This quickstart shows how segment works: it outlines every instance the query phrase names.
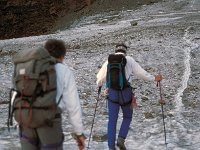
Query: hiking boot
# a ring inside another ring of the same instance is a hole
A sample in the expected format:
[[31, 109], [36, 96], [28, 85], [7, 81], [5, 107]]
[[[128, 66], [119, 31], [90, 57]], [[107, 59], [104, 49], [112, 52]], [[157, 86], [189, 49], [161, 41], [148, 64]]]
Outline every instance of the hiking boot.
[[117, 146], [118, 146], [120, 150], [127, 150], [124, 144], [125, 140], [123, 138], [119, 137], [118, 136], [117, 142]]

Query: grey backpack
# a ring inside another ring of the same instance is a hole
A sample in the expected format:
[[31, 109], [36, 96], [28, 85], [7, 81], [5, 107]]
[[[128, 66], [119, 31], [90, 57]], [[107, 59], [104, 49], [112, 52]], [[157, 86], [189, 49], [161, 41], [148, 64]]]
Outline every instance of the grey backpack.
[[13, 80], [14, 90], [17, 91], [17, 96], [16, 96], [12, 105], [12, 113], [15, 119], [19, 125], [25, 125], [31, 128], [35, 128], [46, 124], [46, 125], [52, 126], [52, 121], [57, 113], [61, 113], [57, 106], [56, 99], [56, 89], [57, 89], [55, 65], [57, 60], [51, 56], [46, 49], [42, 48], [35, 49], [24, 50], [16, 54], [13, 59], [14, 63], [14, 71]]

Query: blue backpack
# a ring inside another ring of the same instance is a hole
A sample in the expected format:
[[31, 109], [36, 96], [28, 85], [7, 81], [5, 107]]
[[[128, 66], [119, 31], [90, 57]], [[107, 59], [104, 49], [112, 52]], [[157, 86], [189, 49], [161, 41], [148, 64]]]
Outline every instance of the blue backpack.
[[108, 58], [107, 73], [107, 80], [106, 85], [108, 89], [108, 99], [115, 103], [119, 103], [121, 105], [125, 105], [130, 103], [131, 102], [132, 94], [132, 88], [128, 82], [125, 75], [125, 67], [127, 62], [125, 56], [121, 54], [110, 54]]
[[115, 90], [120, 90], [124, 89], [127, 85], [127, 82], [125, 74], [126, 59], [124, 55], [120, 54], [110, 54], [108, 58], [107, 73], [107, 80], [106, 84], [108, 88], [111, 88]]

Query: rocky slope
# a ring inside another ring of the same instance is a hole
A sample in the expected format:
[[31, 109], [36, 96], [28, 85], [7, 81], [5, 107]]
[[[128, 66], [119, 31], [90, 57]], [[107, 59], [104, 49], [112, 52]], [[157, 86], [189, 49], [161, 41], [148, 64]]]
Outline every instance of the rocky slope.
[[59, 18], [69, 13], [78, 11], [90, 4], [90, 0], [34, 0], [36, 1], [28, 0], [3, 0], [1, 1], [0, 2], [0, 10], [1, 8], [0, 14], [1, 18], [0, 27], [0, 39], [13, 38], [21, 37], [26, 36], [37, 35], [46, 33], [51, 30], [51, 29]]
[[67, 26], [76, 19], [83, 15], [94, 13], [98, 11], [112, 10], [116, 9], [120, 9], [144, 4], [148, 4], [159, 1], [157, 0], [115, 0], [117, 1], [111, 0], [41, 0], [33, 0], [35, 1], [29, 0], [0, 0], [0, 39], [18, 38], [19, 37], [31, 36], [45, 34]]

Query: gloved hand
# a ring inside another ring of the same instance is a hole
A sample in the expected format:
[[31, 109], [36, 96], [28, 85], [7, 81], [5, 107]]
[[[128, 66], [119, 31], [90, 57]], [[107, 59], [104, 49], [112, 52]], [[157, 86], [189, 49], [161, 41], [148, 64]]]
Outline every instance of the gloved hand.
[[84, 150], [85, 146], [85, 140], [86, 138], [84, 134], [79, 135], [73, 134], [72, 135], [73, 137], [76, 141], [78, 145], [79, 149], [80, 150]]
[[164, 100], [160, 100], [159, 102], [161, 105], [165, 105], [165, 101]]
[[135, 96], [133, 94], [132, 97], [131, 108], [134, 109], [132, 108], [137, 108], [137, 101]]
[[159, 82], [159, 80], [160, 82], [163, 78], [161, 74], [159, 74], [155, 76], [155, 81]]
[[108, 88], [106, 88], [104, 92], [104, 96], [107, 97], [108, 95]]

